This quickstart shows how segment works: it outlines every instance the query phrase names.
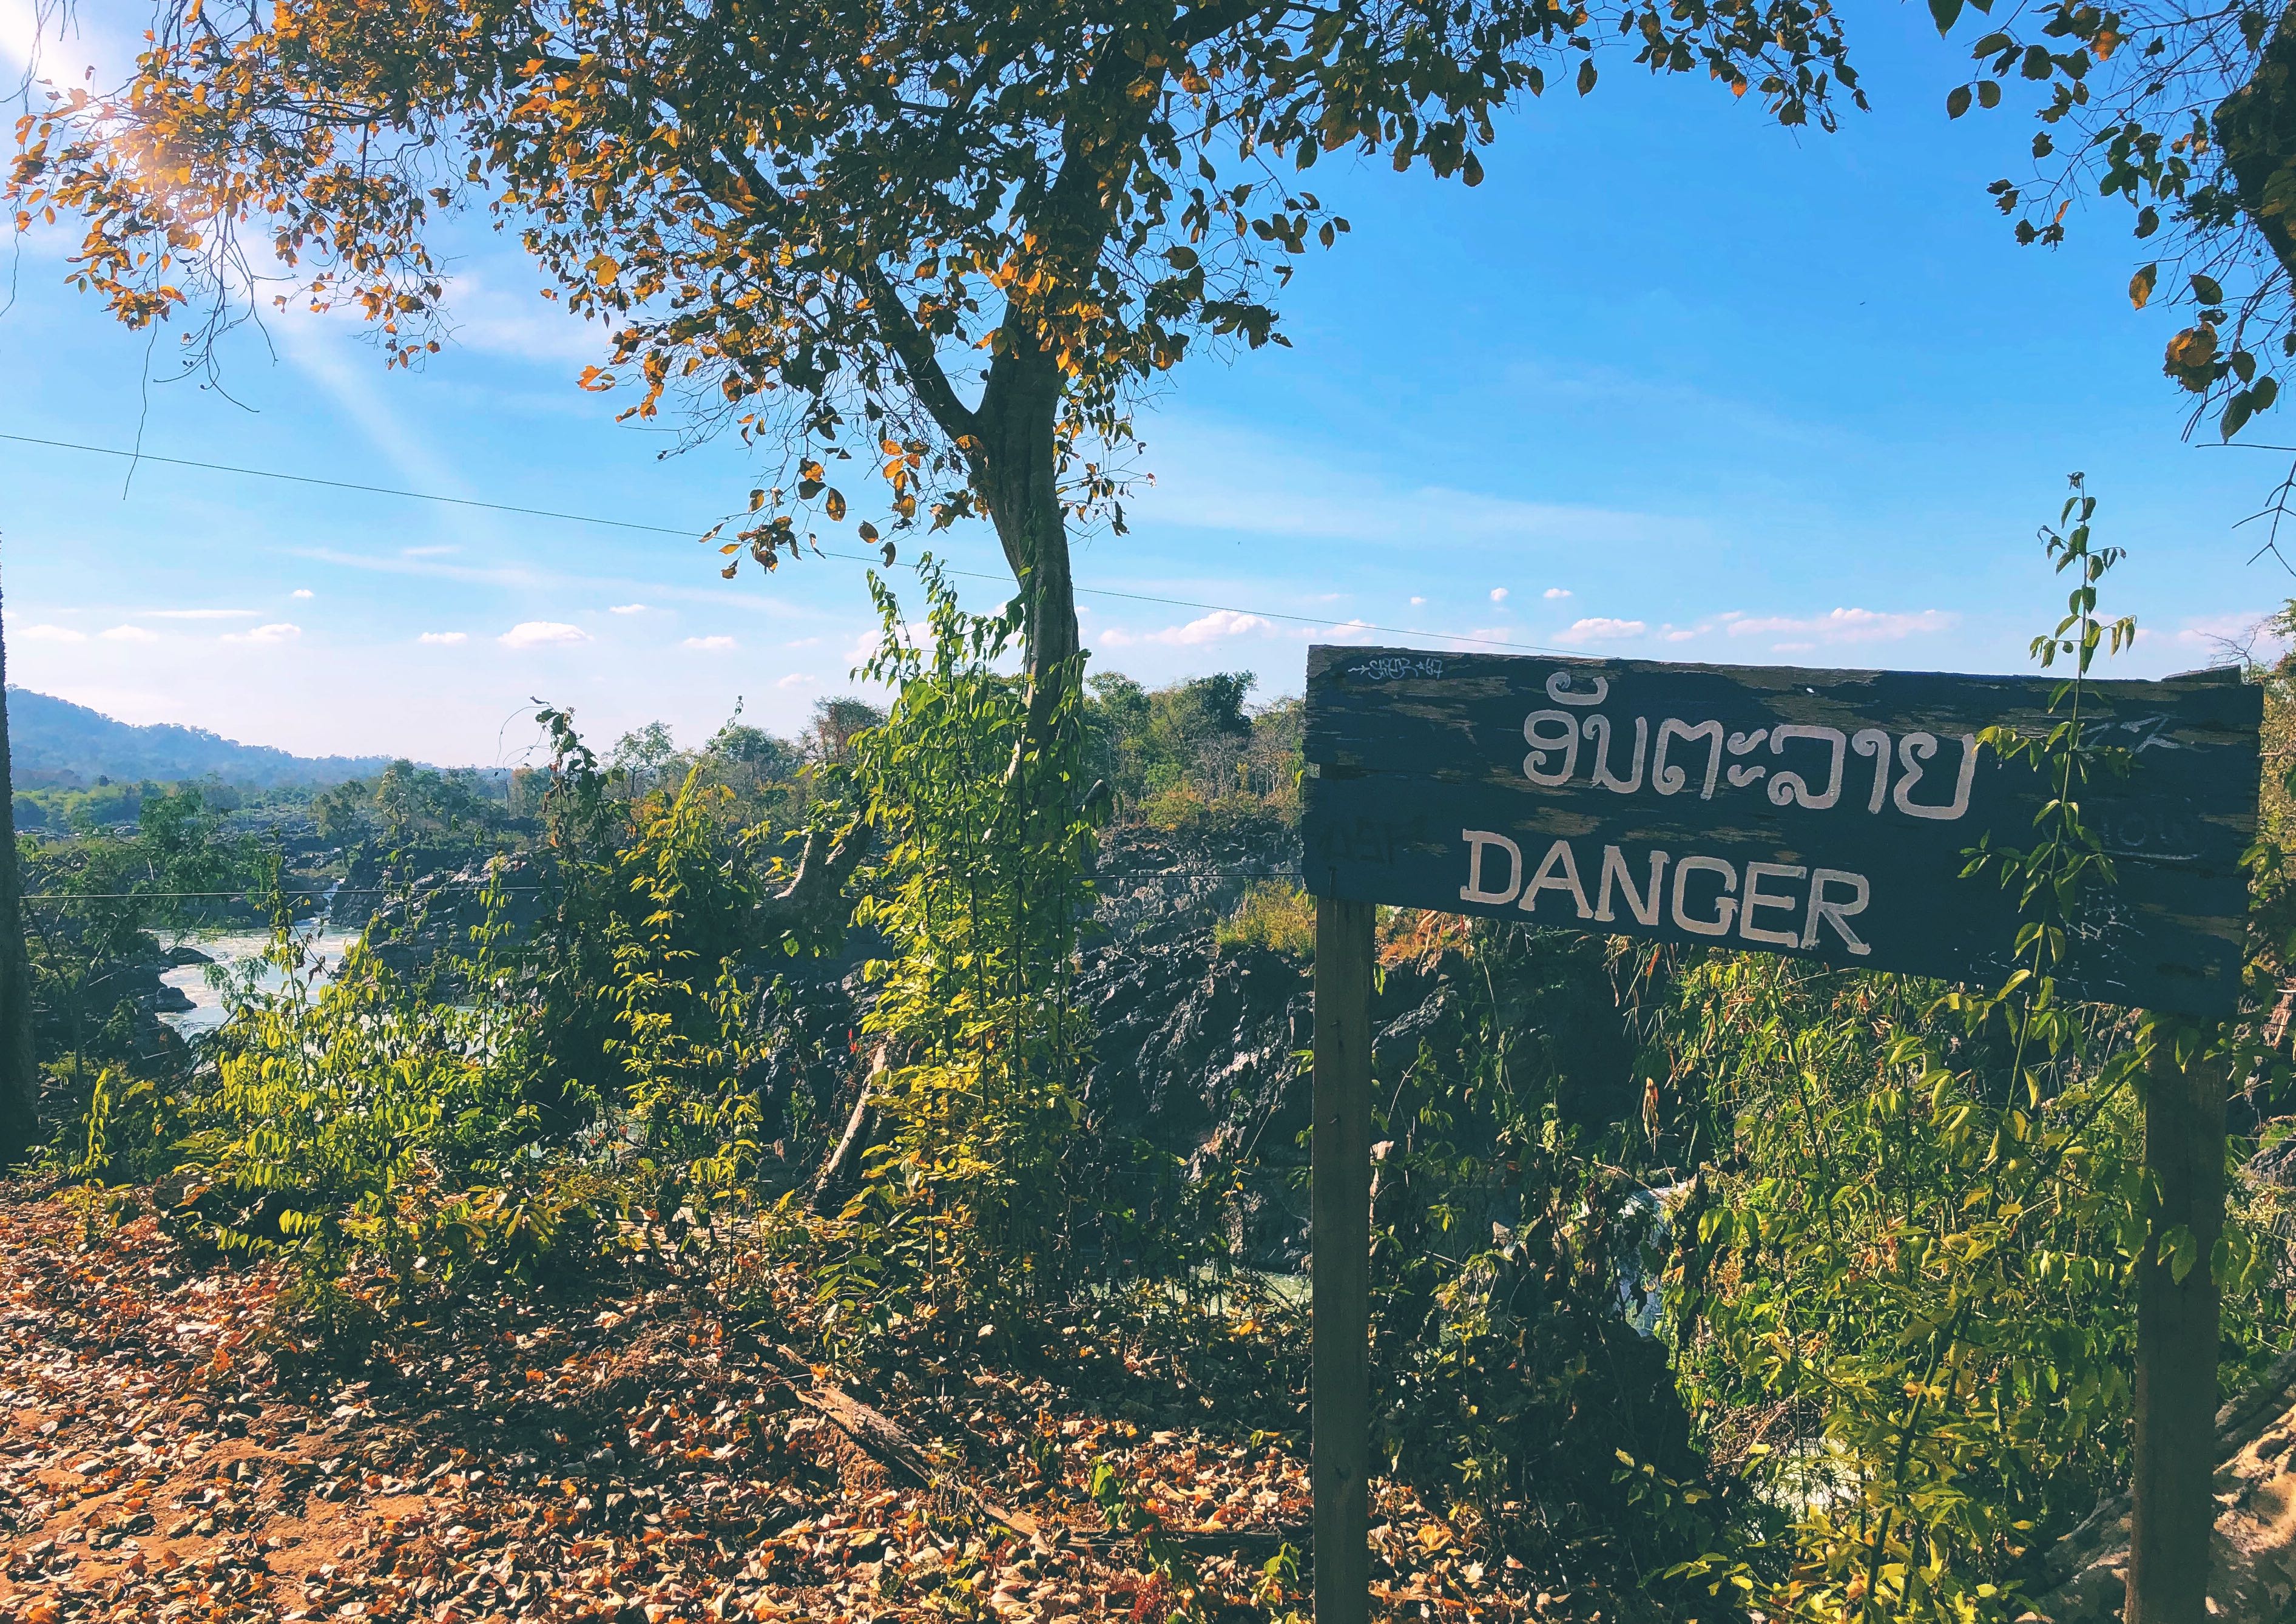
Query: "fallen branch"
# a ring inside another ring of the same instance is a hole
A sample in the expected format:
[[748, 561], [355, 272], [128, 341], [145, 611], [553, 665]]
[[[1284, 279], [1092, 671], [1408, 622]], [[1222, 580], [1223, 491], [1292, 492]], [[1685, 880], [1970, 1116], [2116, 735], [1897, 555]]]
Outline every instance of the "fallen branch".
[[[965, 1499], [980, 1516], [1020, 1538], [1038, 1544], [1054, 1537], [1106, 1553], [1136, 1545], [1138, 1533], [1090, 1532], [1053, 1524], [1004, 1505], [954, 1474], [947, 1463], [893, 1419], [826, 1378], [794, 1348], [769, 1340], [722, 1314], [718, 1316], [730, 1336], [774, 1370], [800, 1404], [827, 1419], [895, 1480], [917, 1489], [949, 1491]], [[1303, 1523], [1270, 1527], [1156, 1530], [1159, 1539], [1193, 1553], [1274, 1554], [1287, 1544], [1305, 1555], [1311, 1546], [1310, 1530]]]
[[888, 1069], [886, 1052], [882, 1044], [873, 1054], [871, 1065], [840, 1140], [816, 1172], [808, 1199], [808, 1209], [817, 1215], [824, 1214], [840, 1202], [849, 1188], [857, 1183], [860, 1162], [876, 1136], [878, 1123], [875, 1099], [878, 1078]]

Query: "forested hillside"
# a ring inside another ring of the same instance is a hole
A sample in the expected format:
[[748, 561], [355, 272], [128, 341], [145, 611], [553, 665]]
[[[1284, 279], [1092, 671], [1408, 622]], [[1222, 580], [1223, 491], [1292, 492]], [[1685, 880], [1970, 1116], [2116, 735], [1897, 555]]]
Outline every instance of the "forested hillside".
[[101, 780], [176, 782], [210, 776], [243, 787], [323, 786], [379, 771], [388, 758], [301, 758], [275, 748], [238, 743], [204, 730], [169, 724], [134, 725], [119, 722], [87, 707], [13, 686], [6, 693], [12, 763], [18, 788], [86, 789]]

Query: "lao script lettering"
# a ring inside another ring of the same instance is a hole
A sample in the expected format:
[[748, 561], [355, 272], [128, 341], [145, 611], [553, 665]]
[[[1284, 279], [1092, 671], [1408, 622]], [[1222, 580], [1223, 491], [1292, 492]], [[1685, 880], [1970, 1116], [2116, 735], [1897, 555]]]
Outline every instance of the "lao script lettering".
[[[1633, 718], [1631, 746], [1626, 744], [1625, 726], [1594, 709], [1608, 700], [1609, 679], [1595, 675], [1581, 688], [1571, 671], [1557, 670], [1544, 685], [1552, 706], [1529, 712], [1523, 724], [1525, 778], [1542, 786], [1561, 787], [1580, 780], [1624, 796], [1648, 786], [1661, 798], [1685, 793], [1695, 783], [1700, 800], [1711, 800], [1720, 786], [1742, 790], [1760, 783], [1771, 804], [1824, 810], [1842, 803], [1852, 754], [1874, 763], [1849, 802], [1877, 815], [1889, 807], [1913, 817], [1949, 823], [1968, 811], [1980, 743], [1974, 733], [1942, 740], [1928, 731], [1915, 730], [1896, 735], [1876, 726], [1856, 730], [1791, 723], [1733, 732], [1718, 720], [1686, 721], [1678, 718]], [[1934, 775], [1939, 787], [1950, 781], [1950, 800], [1932, 800], [1931, 762], [1956, 745], [1959, 763]]]

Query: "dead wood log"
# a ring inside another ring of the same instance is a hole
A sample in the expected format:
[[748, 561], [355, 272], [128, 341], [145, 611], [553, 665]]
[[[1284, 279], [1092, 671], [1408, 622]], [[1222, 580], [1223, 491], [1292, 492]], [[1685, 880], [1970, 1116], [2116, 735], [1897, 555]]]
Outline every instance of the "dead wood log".
[[843, 906], [845, 884], [870, 851], [873, 836], [866, 821], [858, 819], [832, 836], [816, 826], [807, 832], [795, 873], [787, 887], [757, 905], [757, 923], [763, 937], [795, 930], [822, 931], [845, 922], [836, 916]]
[[808, 1210], [817, 1215], [831, 1211], [857, 1185], [860, 1161], [876, 1138], [880, 1124], [875, 1101], [877, 1080], [888, 1068], [886, 1051], [881, 1045], [873, 1055], [869, 1073], [863, 1082], [842, 1136], [817, 1171], [808, 1202]]
[[[774, 1371], [800, 1405], [824, 1417], [899, 1483], [921, 1489], [949, 1492], [966, 1501], [980, 1516], [1021, 1539], [1037, 1544], [1060, 1538], [1104, 1552], [1125, 1548], [1137, 1538], [1133, 1534], [1086, 1532], [1051, 1523], [1001, 1503], [955, 1475], [953, 1465], [884, 1413], [849, 1393], [789, 1346], [766, 1339], [738, 1322], [719, 1317], [730, 1337]], [[1160, 1539], [1193, 1554], [1274, 1554], [1287, 1544], [1306, 1554], [1312, 1542], [1306, 1525], [1245, 1529], [1159, 1530]]]

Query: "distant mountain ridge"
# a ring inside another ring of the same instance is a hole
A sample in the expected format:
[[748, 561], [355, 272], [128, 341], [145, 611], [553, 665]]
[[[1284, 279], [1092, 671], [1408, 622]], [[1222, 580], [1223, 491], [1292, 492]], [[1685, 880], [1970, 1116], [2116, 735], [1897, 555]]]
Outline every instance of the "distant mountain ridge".
[[303, 785], [322, 786], [379, 773], [391, 757], [300, 757], [276, 748], [239, 743], [203, 729], [166, 724], [142, 726], [123, 723], [88, 708], [22, 688], [6, 690], [12, 772], [17, 787], [86, 787], [101, 777], [117, 782], [178, 781], [213, 775], [231, 783], [257, 788]]

